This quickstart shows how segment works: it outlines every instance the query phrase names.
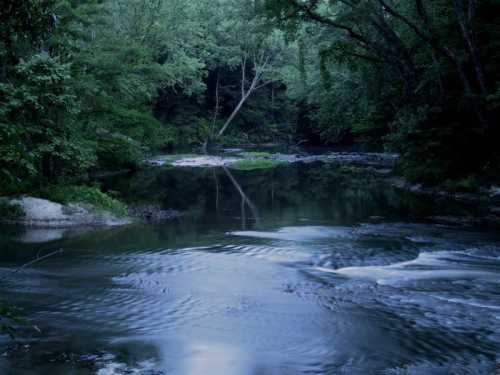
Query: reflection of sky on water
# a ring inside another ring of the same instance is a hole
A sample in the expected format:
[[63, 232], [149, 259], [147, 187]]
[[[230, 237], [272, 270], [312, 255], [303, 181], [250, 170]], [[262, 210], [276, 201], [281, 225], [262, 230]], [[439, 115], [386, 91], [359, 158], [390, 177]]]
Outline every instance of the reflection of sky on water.
[[[498, 278], [500, 253], [498, 233], [440, 226], [408, 217], [424, 218], [441, 209], [361, 178], [357, 179], [316, 165], [247, 174], [233, 173], [234, 181], [222, 171], [164, 171], [109, 181], [106, 186], [131, 197], [150, 197], [191, 214], [177, 221], [156, 225], [139, 225], [77, 233], [54, 231], [26, 231], [10, 228], [0, 233], [2, 270], [8, 270], [42, 252], [63, 247], [64, 253], [20, 273], [0, 287], [4, 297], [22, 306], [27, 316], [44, 330], [28, 351], [0, 357], [0, 373], [20, 375], [158, 375], [158, 370], [168, 374], [296, 374], [305, 373], [336, 374], [429, 374], [464, 369], [475, 374], [491, 374], [500, 343]], [[258, 224], [248, 202], [254, 206], [260, 220]]]

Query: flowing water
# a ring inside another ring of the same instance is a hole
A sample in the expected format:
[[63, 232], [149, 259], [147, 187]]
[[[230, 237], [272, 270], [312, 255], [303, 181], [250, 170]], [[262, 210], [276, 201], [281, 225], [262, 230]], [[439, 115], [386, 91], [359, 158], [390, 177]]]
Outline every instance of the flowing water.
[[[233, 172], [223, 169], [158, 168], [104, 181], [104, 187], [131, 202], [152, 202], [186, 213], [175, 221], [92, 231], [30, 230], [1, 227], [0, 273], [9, 275], [0, 282], [2, 298], [19, 306], [23, 315], [42, 330], [38, 333], [27, 327], [21, 330], [16, 342], [1, 340], [0, 375], [223, 374], [489, 374], [497, 374], [500, 344], [500, 233], [494, 230], [446, 226], [432, 221], [431, 216], [474, 214], [469, 208], [443, 202], [438, 204], [394, 190], [372, 174], [358, 173], [357, 168], [326, 165], [317, 163], [250, 172]], [[8, 273], [35, 256], [61, 248], [64, 252], [16, 273]]]

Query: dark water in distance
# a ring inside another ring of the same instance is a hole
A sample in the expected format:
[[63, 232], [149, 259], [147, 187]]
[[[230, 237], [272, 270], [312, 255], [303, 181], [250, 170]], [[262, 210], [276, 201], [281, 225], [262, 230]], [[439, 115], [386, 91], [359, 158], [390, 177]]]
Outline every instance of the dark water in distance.
[[427, 218], [436, 215], [462, 215], [470, 209], [446, 203], [439, 204], [392, 189], [373, 176], [357, 173], [355, 168], [315, 164], [284, 167], [266, 171], [240, 172], [217, 169], [155, 169], [104, 181], [104, 187], [130, 202], [156, 203], [187, 213], [180, 220], [154, 225], [137, 225], [86, 232], [44, 231], [23, 231], [16, 228], [0, 227], [0, 274], [6, 272], [44, 252], [62, 248], [64, 253], [13, 275], [0, 283], [2, 298], [20, 306], [28, 319], [42, 330], [41, 335], [27, 329], [15, 351], [6, 339], [0, 342], [0, 375], [214, 374], [496, 374], [500, 344], [500, 233], [492, 230], [468, 229], [440, 225]]

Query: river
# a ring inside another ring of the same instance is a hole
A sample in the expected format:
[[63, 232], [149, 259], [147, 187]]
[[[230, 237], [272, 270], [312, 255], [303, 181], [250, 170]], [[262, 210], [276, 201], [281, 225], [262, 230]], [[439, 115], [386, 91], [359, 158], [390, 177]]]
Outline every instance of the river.
[[[153, 168], [131, 175], [108, 178], [102, 182], [106, 190], [115, 192], [127, 202], [153, 203], [185, 213], [178, 219], [156, 224], [142, 224], [89, 231], [27, 230], [11, 227], [0, 227], [0, 272], [10, 275], [0, 283], [2, 298], [20, 307], [22, 315], [42, 331], [24, 327], [13, 342], [4, 337], [0, 342], [0, 375], [149, 375], [172, 374], [204, 375], [331, 374], [494, 374], [498, 371], [500, 340], [500, 233], [492, 229], [445, 225], [434, 216], [474, 214], [477, 209], [446, 202], [438, 203], [391, 188], [375, 173], [360, 172], [357, 168], [316, 163], [292, 165], [257, 171], [231, 171], [221, 168]], [[38, 255], [59, 249], [63, 252], [14, 274], [9, 272]]]

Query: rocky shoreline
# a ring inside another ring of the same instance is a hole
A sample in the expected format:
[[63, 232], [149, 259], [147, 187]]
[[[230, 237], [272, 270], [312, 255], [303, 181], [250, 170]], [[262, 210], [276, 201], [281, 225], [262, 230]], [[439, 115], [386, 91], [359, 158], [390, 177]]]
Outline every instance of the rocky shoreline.
[[125, 217], [119, 217], [109, 212], [102, 210], [98, 210], [90, 204], [76, 203], [62, 204], [43, 199], [27, 196], [23, 196], [18, 198], [2, 198], [3, 203], [15, 207], [19, 210], [19, 216], [7, 217], [0, 218], [0, 221], [7, 224], [14, 224], [37, 228], [66, 228], [88, 226], [118, 226], [132, 223], [132, 219]]
[[475, 204], [482, 204], [490, 207], [492, 212], [496, 213], [500, 213], [500, 187], [494, 186], [487, 188], [482, 188], [476, 193], [472, 193], [448, 191], [438, 187], [428, 187], [418, 183], [413, 183], [401, 177], [395, 177], [393, 176], [388, 178], [388, 182], [394, 187], [408, 191], [418, 195], [424, 195], [432, 197], [436, 199], [443, 199], [454, 200], [462, 203]]
[[146, 164], [156, 167], [167, 165], [178, 167], [229, 167], [238, 162], [244, 160], [271, 160], [289, 163], [309, 163], [318, 162], [342, 164], [350, 164], [393, 168], [399, 157], [397, 154], [373, 153], [338, 152], [316, 155], [311, 155], [276, 153], [265, 155], [256, 156], [248, 155], [249, 153], [242, 152], [238, 149], [235, 149], [223, 156], [215, 155], [167, 155], [154, 157], [146, 161]]
[[387, 178], [387, 182], [393, 187], [410, 192], [414, 194], [429, 197], [434, 200], [444, 200], [453, 201], [468, 205], [475, 205], [483, 210], [484, 214], [476, 217], [470, 216], [437, 216], [429, 218], [429, 220], [446, 225], [473, 226], [500, 227], [500, 188], [496, 186], [488, 188], [482, 188], [476, 193], [472, 193], [448, 191], [438, 187], [430, 187], [417, 183], [413, 183], [401, 177], [392, 176]]
[[119, 217], [109, 212], [97, 209], [91, 205], [80, 203], [59, 204], [48, 200], [26, 196], [16, 198], [0, 198], [3, 203], [15, 207], [21, 214], [16, 217], [1, 217], [0, 222], [6, 224], [18, 225], [36, 229], [69, 229], [77, 227], [109, 227], [126, 225], [138, 222], [157, 223], [182, 217], [182, 212], [174, 210], [165, 210], [158, 204], [131, 204], [128, 208], [128, 216], [124, 217]]

